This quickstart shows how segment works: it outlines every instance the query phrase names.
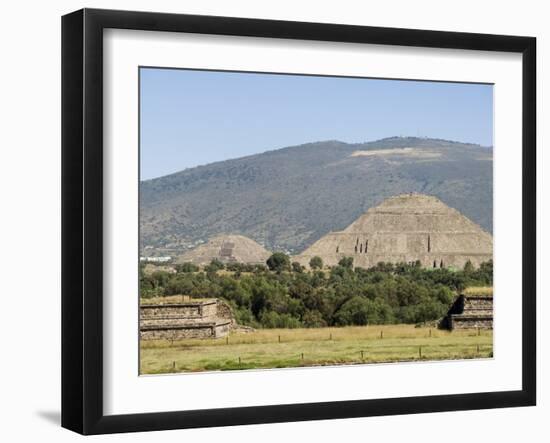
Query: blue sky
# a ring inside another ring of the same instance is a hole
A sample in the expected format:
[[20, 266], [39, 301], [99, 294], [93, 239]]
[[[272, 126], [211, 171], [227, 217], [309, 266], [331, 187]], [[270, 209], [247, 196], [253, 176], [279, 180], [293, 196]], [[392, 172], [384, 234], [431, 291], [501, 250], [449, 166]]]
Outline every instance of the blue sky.
[[370, 141], [392, 136], [423, 136], [476, 143], [486, 146], [492, 145], [493, 129], [493, 88], [489, 85], [307, 76], [199, 71], [149, 68], [141, 68], [140, 100], [141, 179], [145, 180], [179, 171], [190, 167], [304, 143], [326, 140], [338, 140], [351, 143]]

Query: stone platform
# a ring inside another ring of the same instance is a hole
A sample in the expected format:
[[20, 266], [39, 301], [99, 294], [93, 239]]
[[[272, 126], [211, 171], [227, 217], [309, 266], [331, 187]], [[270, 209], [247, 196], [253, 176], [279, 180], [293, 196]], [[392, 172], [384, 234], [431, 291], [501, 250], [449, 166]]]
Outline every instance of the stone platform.
[[451, 330], [458, 329], [466, 329], [470, 328], [489, 329], [493, 329], [493, 296], [477, 295], [459, 295], [449, 310], [446, 316], [440, 321], [440, 327]]
[[191, 301], [183, 303], [157, 304], [152, 305], [144, 304], [140, 305], [140, 338], [144, 340], [164, 339], [173, 340], [195, 338], [217, 338], [226, 336], [235, 324], [230, 307], [221, 300], [214, 299], [203, 301]]

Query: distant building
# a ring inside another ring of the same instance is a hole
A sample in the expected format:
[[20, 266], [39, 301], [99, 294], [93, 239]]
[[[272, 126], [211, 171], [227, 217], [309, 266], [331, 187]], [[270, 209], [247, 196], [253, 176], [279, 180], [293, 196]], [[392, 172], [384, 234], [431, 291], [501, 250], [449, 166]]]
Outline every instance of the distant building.
[[241, 235], [224, 235], [216, 236], [208, 240], [208, 242], [186, 252], [177, 259], [177, 263], [191, 262], [200, 265], [204, 265], [208, 264], [215, 259], [225, 263], [237, 263], [264, 264], [271, 254], [258, 243], [251, 239]]
[[164, 263], [168, 262], [173, 258], [169, 256], [162, 256], [160, 257], [140, 257], [140, 262], [145, 262], [160, 263]]

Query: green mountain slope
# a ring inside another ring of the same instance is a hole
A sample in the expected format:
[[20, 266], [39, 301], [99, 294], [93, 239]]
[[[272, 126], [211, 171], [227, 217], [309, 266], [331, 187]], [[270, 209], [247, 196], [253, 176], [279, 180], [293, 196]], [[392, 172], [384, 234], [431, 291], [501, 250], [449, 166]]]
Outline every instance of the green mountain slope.
[[143, 254], [160, 253], [176, 254], [217, 234], [230, 233], [248, 236], [271, 250], [282, 249], [294, 253], [302, 250], [330, 231], [342, 230], [372, 206], [393, 195], [409, 192], [420, 192], [434, 195], [450, 206], [456, 208], [487, 231], [492, 233], [492, 177], [493, 155], [491, 148], [442, 140], [406, 137], [394, 137], [358, 145], [335, 141], [327, 141], [295, 146], [192, 168], [163, 177], [145, 181], [140, 184], [140, 209], [141, 249]]

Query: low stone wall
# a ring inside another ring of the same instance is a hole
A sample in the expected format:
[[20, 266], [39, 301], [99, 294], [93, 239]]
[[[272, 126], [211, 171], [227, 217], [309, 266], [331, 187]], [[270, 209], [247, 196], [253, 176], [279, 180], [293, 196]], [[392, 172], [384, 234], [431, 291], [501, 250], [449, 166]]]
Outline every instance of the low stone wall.
[[493, 296], [471, 295], [469, 296], [465, 296], [465, 300], [464, 311], [470, 312], [475, 311], [487, 311], [492, 312], [493, 308]]
[[140, 329], [140, 337], [144, 340], [152, 340], [159, 339], [172, 340], [198, 338], [198, 339], [217, 338], [222, 337], [228, 334], [231, 328], [231, 322], [222, 322], [209, 324], [207, 323], [191, 325], [185, 325], [175, 326], [173, 325], [164, 327], [160, 326], [142, 326]]
[[159, 317], [168, 318], [197, 318], [204, 319], [216, 317], [217, 312], [217, 300], [194, 302], [152, 305], [144, 305], [140, 306], [140, 318], [155, 318]]
[[450, 315], [450, 329], [470, 329], [474, 328], [485, 329], [492, 329], [493, 325], [493, 318], [492, 313], [490, 316], [476, 315]]
[[192, 338], [217, 338], [227, 335], [235, 323], [230, 307], [222, 301], [215, 300], [170, 304], [144, 305], [140, 306], [140, 338], [146, 340], [163, 339], [172, 340]]
[[216, 316], [219, 320], [223, 320], [228, 321], [234, 326], [236, 323], [230, 306], [224, 301], [218, 299], [216, 302]]

